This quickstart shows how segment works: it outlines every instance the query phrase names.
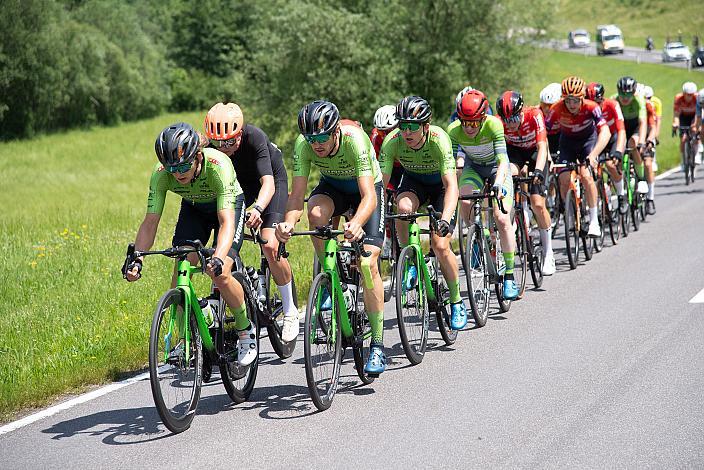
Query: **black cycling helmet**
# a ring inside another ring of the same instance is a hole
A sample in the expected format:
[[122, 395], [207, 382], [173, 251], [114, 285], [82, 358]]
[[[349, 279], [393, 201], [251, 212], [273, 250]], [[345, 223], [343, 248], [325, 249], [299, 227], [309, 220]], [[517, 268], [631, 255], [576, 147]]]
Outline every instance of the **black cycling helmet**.
[[591, 82], [587, 87], [586, 95], [587, 99], [594, 101], [600, 100], [604, 98], [605, 90], [603, 84], [595, 82]]
[[328, 101], [320, 100], [315, 101], [306, 105], [299, 111], [298, 118], [298, 125], [300, 133], [304, 135], [308, 135], [331, 134], [339, 122], [340, 116], [338, 109], [335, 104]]
[[624, 94], [634, 94], [636, 90], [637, 82], [635, 79], [629, 76], [624, 76], [619, 79], [617, 83], [617, 89], [619, 93]]
[[423, 123], [429, 122], [432, 116], [432, 110], [428, 101], [421, 97], [417, 96], [408, 96], [404, 98], [397, 104], [395, 114], [396, 118], [400, 121]]
[[520, 114], [523, 108], [523, 104], [524, 104], [522, 95], [516, 91], [506, 91], [500, 95], [496, 102], [496, 109], [498, 114], [503, 120]]
[[160, 162], [165, 166], [176, 166], [183, 163], [189, 163], [193, 162], [199, 150], [200, 141], [198, 133], [187, 123], [180, 122], [171, 125], [162, 130], [155, 142], [155, 152]]

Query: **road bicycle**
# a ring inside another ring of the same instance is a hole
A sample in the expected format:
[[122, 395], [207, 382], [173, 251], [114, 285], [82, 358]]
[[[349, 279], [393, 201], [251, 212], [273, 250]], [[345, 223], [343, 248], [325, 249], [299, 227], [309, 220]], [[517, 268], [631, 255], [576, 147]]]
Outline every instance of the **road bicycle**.
[[[691, 132], [691, 126], [679, 126], [680, 132], [686, 134], [683, 151], [681, 155], [682, 159], [682, 169], [684, 173], [686, 185], [695, 182], [695, 171], [696, 167], [695, 162], [695, 158], [698, 148], [698, 135]], [[675, 131], [673, 128], [673, 136], [675, 135]]]
[[[312, 401], [319, 410], [327, 410], [331, 405], [339, 383], [340, 368], [346, 347], [352, 347], [355, 367], [360, 380], [366, 385], [374, 381], [375, 375], [365, 373], [364, 368], [370, 353], [371, 337], [371, 327], [363, 305], [362, 288], [374, 289], [368, 258], [372, 254], [364, 250], [361, 242], [341, 243], [336, 239], [345, 232], [333, 229], [330, 224], [310, 231], [292, 232], [292, 236], [314, 236], [325, 240], [321, 270], [315, 277], [310, 288], [306, 310], [304, 332], [304, 358], [307, 384]], [[279, 256], [288, 256], [284, 243], [280, 243]], [[343, 253], [350, 254], [349, 258], [343, 261]]]
[[[393, 221], [397, 219], [410, 222], [408, 229], [408, 245], [401, 250], [396, 266], [395, 279], [395, 288], [396, 310], [400, 335], [405, 354], [411, 363], [415, 365], [423, 361], [426, 349], [429, 327], [429, 312], [434, 310], [441, 335], [448, 346], [456, 341], [458, 332], [451, 329], [448, 309], [449, 299], [449, 290], [440, 270], [438, 261], [431, 246], [428, 253], [424, 255], [421, 243], [421, 234], [431, 235], [442, 215], [429, 205], [426, 213], [418, 212], [406, 214], [395, 214], [387, 216], [387, 220]], [[428, 230], [419, 226], [417, 218], [429, 217], [430, 222]], [[415, 280], [410, 276], [411, 267], [415, 268]]]
[[527, 189], [534, 179], [533, 173], [526, 176], [513, 176], [514, 194], [514, 222], [516, 238], [516, 244], [514, 278], [519, 290], [519, 298], [524, 295], [528, 268], [530, 271], [532, 280], [535, 287], [540, 288], [543, 281], [542, 267], [544, 260], [543, 248], [538, 234], [539, 228], [530, 214], [529, 206], [530, 198]]
[[481, 192], [476, 191], [470, 195], [460, 196], [458, 200], [471, 200], [473, 220], [468, 224], [465, 240], [464, 262], [468, 295], [473, 316], [477, 327], [482, 327], [486, 324], [489, 309], [491, 288], [493, 284], [500, 311], [505, 312], [509, 310], [511, 301], [503, 298], [503, 276], [505, 272], [505, 268], [500, 238], [498, 234], [491, 205], [483, 206], [483, 200], [495, 200], [503, 214], [507, 213], [501, 200], [493, 192], [490, 185], [486, 184]]
[[620, 163], [617, 159], [613, 159], [605, 152], [599, 157], [597, 170], [595, 174], [595, 182], [599, 196], [599, 221], [602, 228], [602, 236], [595, 240], [595, 249], [600, 252], [603, 248], [607, 227], [613, 245], [617, 245], [621, 235], [622, 228], [621, 223], [621, 214], [619, 209], [618, 192], [616, 186], [609, 173], [604, 166], [607, 161], [614, 161], [617, 167]]
[[[191, 280], [192, 275], [199, 272], [204, 273], [207, 262], [214, 252], [213, 248], [204, 248], [199, 240], [185, 242], [183, 246], [157, 251], [136, 251], [133, 243], [129, 245], [123, 271], [124, 277], [128, 265], [141, 256], [162, 255], [177, 260], [177, 285], [163, 294], [157, 304], [150, 331], [149, 348], [149, 366], [151, 390], [158, 413], [166, 427], [174, 433], [180, 433], [189, 428], [194, 417], [200, 396], [204, 369], [204, 356], [211, 363], [219, 367], [223, 385], [234, 403], [243, 403], [253, 390], [258, 368], [258, 357], [248, 366], [240, 366], [237, 361], [238, 333], [235, 327], [235, 319], [216, 288], [212, 285], [210, 298], [199, 299]], [[241, 270], [233, 270], [233, 278], [243, 286], [247, 311], [257, 336], [256, 340], [259, 345], [259, 328], [255, 297], [256, 291], [252, 285], [250, 277]], [[188, 253], [197, 253], [200, 266], [194, 266], [187, 259]], [[207, 321], [202, 309], [207, 307], [212, 312]]]

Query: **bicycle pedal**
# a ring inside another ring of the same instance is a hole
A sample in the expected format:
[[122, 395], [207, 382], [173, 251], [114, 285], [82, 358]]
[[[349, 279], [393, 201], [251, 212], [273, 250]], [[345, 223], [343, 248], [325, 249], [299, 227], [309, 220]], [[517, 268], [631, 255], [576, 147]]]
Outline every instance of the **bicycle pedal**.
[[381, 375], [378, 373], [367, 373], [366, 375], [371, 378], [377, 378]]

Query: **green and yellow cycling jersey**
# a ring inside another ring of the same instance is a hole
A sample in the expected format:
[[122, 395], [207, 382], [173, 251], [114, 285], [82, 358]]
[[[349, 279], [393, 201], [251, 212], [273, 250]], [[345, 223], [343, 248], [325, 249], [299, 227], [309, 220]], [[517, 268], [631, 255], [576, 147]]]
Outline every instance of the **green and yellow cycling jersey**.
[[310, 173], [311, 164], [316, 166], [327, 183], [346, 193], [355, 193], [359, 191], [357, 179], [363, 176], [372, 176], [375, 184], [382, 180], [380, 169], [369, 138], [360, 128], [350, 125], [342, 125], [339, 148], [336, 154], [320, 158], [313, 150], [311, 146], [305, 139], [303, 135], [299, 135], [295, 143], [293, 158], [293, 175], [308, 177]]
[[203, 166], [199, 175], [192, 183], [183, 185], [159, 163], [155, 167], [151, 176], [147, 208], [147, 213], [162, 214], [167, 191], [171, 191], [200, 208], [207, 211], [212, 211], [235, 208], [235, 199], [242, 191], [236, 179], [235, 172], [229, 157], [216, 149], [203, 148]]
[[632, 100], [628, 105], [624, 105], [618, 98], [618, 94], [614, 94], [610, 98], [617, 100], [621, 109], [623, 115], [624, 121], [637, 120], [641, 119], [646, 120], [647, 116], [646, 107], [644, 98], [636, 95], [634, 95]]
[[498, 165], [502, 163], [508, 164], [508, 159], [503, 125], [499, 118], [492, 116], [486, 116], [485, 120], [482, 124], [480, 131], [475, 137], [471, 138], [465, 134], [462, 128], [460, 119], [455, 121], [448, 126], [448, 133], [452, 142], [453, 154], [456, 157], [464, 157], [472, 162], [482, 166], [489, 166]]
[[418, 180], [428, 184], [440, 184], [442, 175], [455, 172], [456, 167], [453, 155], [451, 141], [447, 133], [440, 127], [431, 125], [425, 143], [421, 148], [414, 150], [407, 145], [400, 130], [396, 129], [384, 139], [380, 152], [380, 163], [382, 174], [387, 175], [392, 174], [394, 162], [398, 160], [406, 173]]

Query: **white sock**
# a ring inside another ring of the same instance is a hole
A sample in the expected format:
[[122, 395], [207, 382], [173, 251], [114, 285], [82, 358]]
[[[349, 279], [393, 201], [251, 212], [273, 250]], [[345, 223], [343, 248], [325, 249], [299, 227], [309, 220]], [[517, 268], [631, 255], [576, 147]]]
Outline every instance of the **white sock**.
[[655, 191], [654, 187], [655, 185], [654, 180], [653, 182], [648, 184], [648, 192], [647, 199], [652, 200], [654, 200]]
[[589, 209], [590, 219], [591, 223], [598, 223], [598, 209], [595, 205], [595, 207], [590, 207]]
[[293, 301], [292, 286], [292, 281], [282, 286], [277, 286], [281, 294], [283, 310], [285, 315], [297, 313], [297, 309]]
[[541, 244], [543, 248], [546, 255], [552, 253], [552, 240], [550, 235], [551, 229], [539, 229], [540, 234]]
[[623, 178], [620, 180], [615, 182], [615, 184], [617, 191], [617, 195], [625, 195], [624, 181]]

